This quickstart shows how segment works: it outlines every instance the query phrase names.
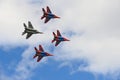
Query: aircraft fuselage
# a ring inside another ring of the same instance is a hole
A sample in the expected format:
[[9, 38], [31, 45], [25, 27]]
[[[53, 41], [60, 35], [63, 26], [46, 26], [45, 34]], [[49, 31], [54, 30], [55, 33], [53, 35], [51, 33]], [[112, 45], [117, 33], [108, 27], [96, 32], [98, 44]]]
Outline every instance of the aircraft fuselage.
[[62, 36], [58, 36], [57, 38], [56, 36], [56, 40], [60, 41], [64, 41], [64, 38]]
[[39, 52], [38, 51], [37, 56], [42, 56], [43, 57], [47, 56], [46, 53], [47, 52]]
[[50, 18], [54, 18], [54, 14], [50, 13], [48, 13], [47, 12], [46, 17], [52, 19]]
[[34, 29], [28, 28], [26, 29], [26, 33], [30, 33], [34, 34], [38, 33], [38, 31]]
[[41, 54], [40, 55], [44, 57], [47, 56], [45, 52], [41, 52]]

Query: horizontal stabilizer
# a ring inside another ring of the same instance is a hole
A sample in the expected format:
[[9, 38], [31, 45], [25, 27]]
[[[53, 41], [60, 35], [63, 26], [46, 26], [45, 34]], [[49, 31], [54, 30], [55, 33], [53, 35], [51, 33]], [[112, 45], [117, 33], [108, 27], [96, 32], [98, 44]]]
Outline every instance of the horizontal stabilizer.
[[25, 31], [21, 34], [24, 35], [26, 32]]

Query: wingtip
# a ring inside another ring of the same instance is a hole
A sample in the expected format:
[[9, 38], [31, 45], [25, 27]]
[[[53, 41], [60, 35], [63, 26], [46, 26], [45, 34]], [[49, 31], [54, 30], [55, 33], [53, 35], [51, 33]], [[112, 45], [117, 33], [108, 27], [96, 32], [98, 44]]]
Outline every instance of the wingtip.
[[40, 47], [43, 45], [39, 44]]
[[49, 6], [46, 6], [46, 8], [49, 8]]
[[58, 45], [55, 45], [56, 48]]

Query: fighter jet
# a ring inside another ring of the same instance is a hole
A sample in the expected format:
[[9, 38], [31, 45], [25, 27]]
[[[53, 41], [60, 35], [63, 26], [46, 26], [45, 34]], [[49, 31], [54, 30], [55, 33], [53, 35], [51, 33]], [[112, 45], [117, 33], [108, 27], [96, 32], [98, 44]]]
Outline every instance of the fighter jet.
[[40, 44], [39, 47], [39, 51], [35, 46], [34, 50], [35, 48], [36, 54], [32, 57], [35, 58], [38, 56], [37, 61], [38, 62], [44, 57], [49, 56], [53, 56], [53, 55], [46, 52], [44, 52], [44, 50]]
[[45, 22], [43, 23], [47, 23], [50, 19], [59, 18], [61, 18], [52, 13], [49, 7], [48, 6], [46, 7], [47, 11], [46, 12], [44, 8], [42, 8], [43, 13], [43, 17], [42, 15], [41, 19], [45, 18]]
[[71, 41], [66, 38], [61, 36], [61, 34], [59, 30], [57, 30], [57, 35], [53, 32], [54, 37], [52, 41], [52, 44], [55, 40], [56, 41], [55, 46], [56, 46], [62, 41]]
[[21, 34], [23, 35], [27, 33], [26, 39], [27, 39], [31, 36], [33, 35], [31, 34], [43, 34], [43, 32], [39, 32], [38, 30], [34, 29], [30, 21], [28, 21], [28, 28], [24, 22], [23, 24], [25, 28], [24, 32]]

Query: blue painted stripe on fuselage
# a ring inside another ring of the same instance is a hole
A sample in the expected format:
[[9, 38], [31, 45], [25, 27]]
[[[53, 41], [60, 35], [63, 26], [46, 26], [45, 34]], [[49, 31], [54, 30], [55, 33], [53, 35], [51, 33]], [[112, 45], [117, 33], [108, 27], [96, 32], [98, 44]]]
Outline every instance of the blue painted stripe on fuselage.
[[46, 53], [45, 52], [41, 52], [41, 54], [40, 55], [44, 57], [45, 55], [46, 57]]
[[50, 13], [48, 14], [48, 18], [54, 18], [54, 15]]
[[64, 41], [64, 38], [60, 36], [58, 38], [59, 41]]

